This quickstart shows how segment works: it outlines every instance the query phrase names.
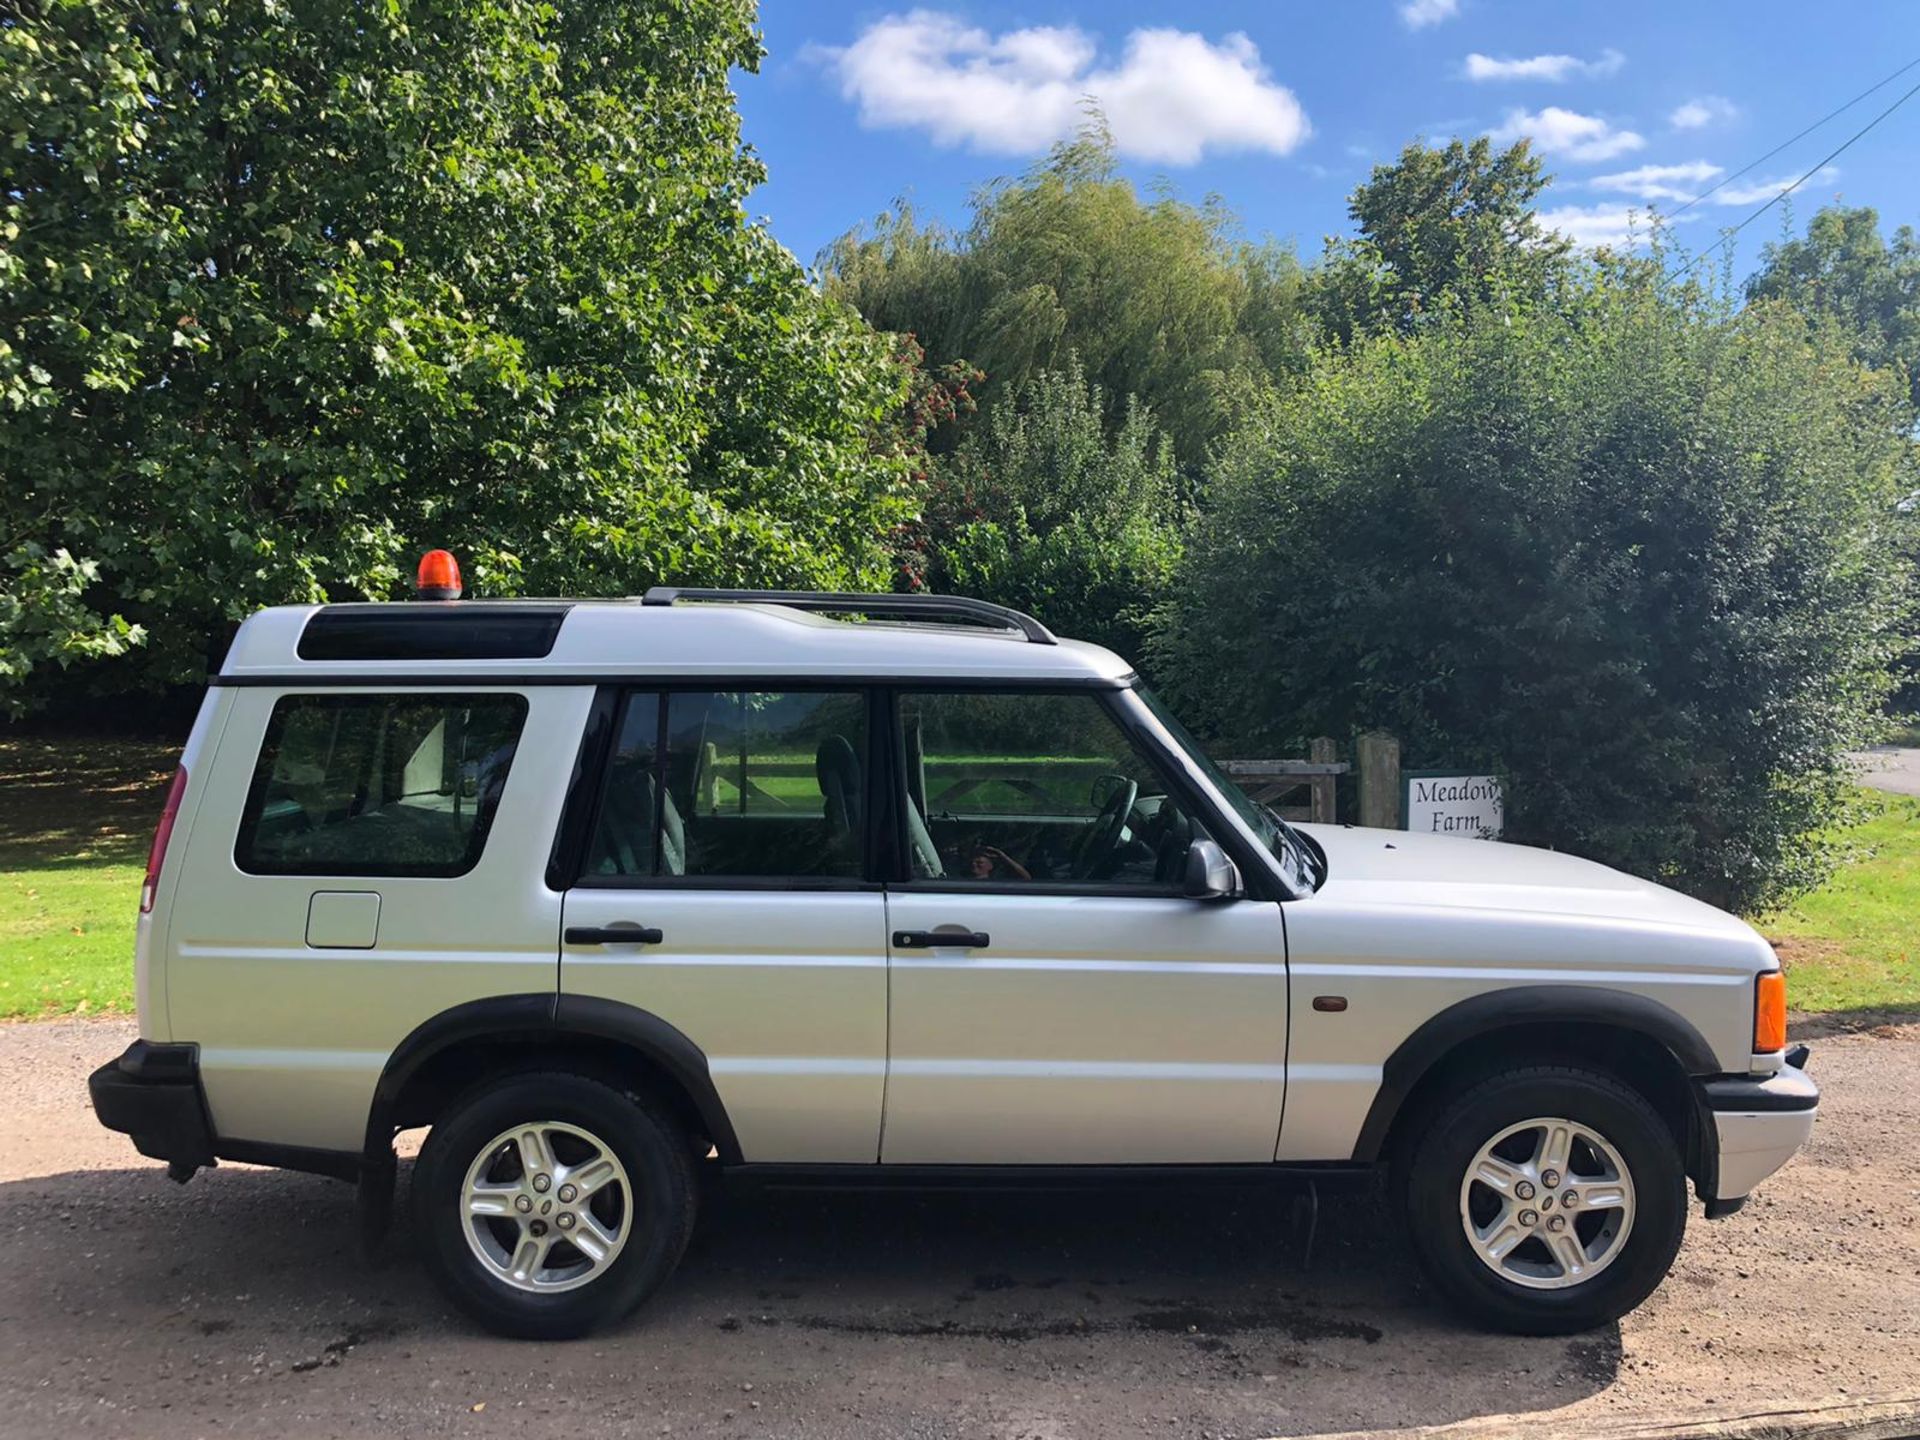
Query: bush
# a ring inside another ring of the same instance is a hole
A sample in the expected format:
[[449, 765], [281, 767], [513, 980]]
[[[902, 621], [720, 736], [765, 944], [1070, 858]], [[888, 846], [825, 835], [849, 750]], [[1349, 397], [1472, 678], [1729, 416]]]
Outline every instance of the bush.
[[1103, 429], [1104, 396], [1076, 369], [1040, 372], [978, 422], [954, 454], [936, 459], [927, 509], [925, 584], [937, 591], [973, 594], [1030, 611], [1064, 634], [1108, 645], [1131, 658], [1141, 655], [1148, 613], [1164, 599], [1179, 554], [1182, 511], [1171, 444], [1139, 401], [1128, 402], [1112, 437]]
[[1759, 907], [1820, 879], [1826, 858], [1817, 833], [1837, 817], [1849, 792], [1843, 752], [1873, 726], [1903, 610], [1896, 501], [1911, 459], [1897, 379], [1858, 369], [1841, 334], [1766, 303], [1730, 315], [1603, 273], [1561, 313], [1480, 308], [1329, 356], [1296, 391], [1269, 399], [1216, 457], [1209, 513], [1194, 537], [1154, 649], [1174, 688], [1232, 732], [1277, 737], [1381, 727], [1401, 735], [1408, 765], [1496, 769], [1508, 778], [1508, 839], [1561, 846], [1737, 908]]

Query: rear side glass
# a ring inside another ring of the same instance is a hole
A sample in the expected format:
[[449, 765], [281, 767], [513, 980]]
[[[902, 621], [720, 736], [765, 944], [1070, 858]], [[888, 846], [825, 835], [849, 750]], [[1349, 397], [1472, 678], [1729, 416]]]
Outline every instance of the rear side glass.
[[528, 705], [523, 695], [415, 692], [378, 695], [289, 695], [279, 699], [269, 720], [234, 850], [238, 867], [251, 874], [452, 877], [471, 871], [483, 852], [524, 725]]

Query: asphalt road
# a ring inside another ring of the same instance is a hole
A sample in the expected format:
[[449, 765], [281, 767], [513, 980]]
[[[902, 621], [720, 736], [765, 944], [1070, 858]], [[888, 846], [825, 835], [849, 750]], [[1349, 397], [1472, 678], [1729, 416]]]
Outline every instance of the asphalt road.
[[1828, 1097], [1812, 1148], [1731, 1220], [1693, 1223], [1676, 1272], [1649, 1304], [1618, 1326], [1576, 1339], [1518, 1340], [1469, 1332], [1425, 1295], [1384, 1212], [1370, 1200], [1329, 1199], [1310, 1271], [1284, 1205], [1262, 1194], [985, 1196], [737, 1195], [709, 1208], [685, 1265], [651, 1306], [612, 1334], [563, 1345], [518, 1344], [479, 1335], [440, 1302], [401, 1237], [377, 1271], [357, 1259], [349, 1188], [327, 1180], [227, 1165], [180, 1188], [91, 1120], [83, 1075], [132, 1036], [125, 1022], [0, 1025], [0, 1232], [8, 1241], [0, 1290], [0, 1436], [512, 1436], [1075, 1437], [1292, 1435], [1520, 1416], [1526, 1435], [1561, 1436], [1641, 1417], [1732, 1415], [1920, 1395], [1920, 1027], [1818, 1041], [1814, 1061]]
[[1908, 795], [1920, 795], [1920, 748], [1881, 746], [1857, 754], [1853, 758], [1861, 764], [1861, 783], [1871, 788]]

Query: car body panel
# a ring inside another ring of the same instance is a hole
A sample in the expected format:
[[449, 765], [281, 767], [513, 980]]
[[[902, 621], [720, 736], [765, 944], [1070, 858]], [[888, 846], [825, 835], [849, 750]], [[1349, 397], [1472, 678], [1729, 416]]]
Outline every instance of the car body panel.
[[[471, 872], [450, 878], [259, 875], [242, 872], [233, 859], [237, 830], [272, 705], [292, 690], [238, 689], [230, 699], [221, 747], [186, 835], [175, 834], [174, 885], [165, 944], [166, 987], [173, 1034], [200, 1045], [200, 1072], [215, 1130], [221, 1138], [336, 1150], [359, 1150], [376, 1084], [394, 1048], [413, 1028], [440, 1012], [477, 997], [556, 989], [561, 898], [544, 884], [544, 866], [592, 690], [584, 687], [498, 687], [526, 697], [529, 709], [488, 843]], [[309, 946], [305, 940], [313, 896], [346, 888], [380, 895], [379, 943], [369, 948], [338, 949]], [[402, 687], [368, 687], [381, 695]]]
[[1285, 1086], [1287, 983], [1284, 934], [1276, 901], [1209, 902], [1181, 898], [902, 890], [888, 895], [888, 931], [959, 929], [986, 932], [988, 948], [896, 948], [893, 952], [884, 1164], [1110, 1164], [1243, 1163], [1272, 1159]]
[[565, 945], [561, 968], [562, 993], [602, 997], [644, 1010], [673, 1026], [700, 1048], [747, 1162], [873, 1163], [879, 1154], [886, 1057], [887, 972], [884, 899], [878, 891], [580, 886], [565, 896], [566, 926], [644, 925], [662, 932], [658, 945]]
[[[1549, 984], [1617, 991], [1651, 999], [1700, 1032], [1724, 1072], [1743, 1073], [1750, 1067], [1753, 977], [1776, 963], [1766, 942], [1742, 922], [1711, 907], [1573, 856], [1479, 840], [1313, 825], [1299, 827], [1327, 854], [1328, 878], [1315, 894], [1285, 907], [1296, 1007], [1289, 1060], [1289, 1101], [1278, 1158], [1300, 1160], [1352, 1154], [1390, 1057], [1425, 1021], [1450, 1006], [1488, 992]], [[1312, 999], [1338, 995], [1347, 1003], [1337, 1014], [1315, 1010]]]

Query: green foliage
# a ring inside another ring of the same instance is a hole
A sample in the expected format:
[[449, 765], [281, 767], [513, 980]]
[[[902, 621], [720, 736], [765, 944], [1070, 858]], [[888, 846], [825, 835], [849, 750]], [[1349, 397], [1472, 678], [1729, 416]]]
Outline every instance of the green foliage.
[[1816, 882], [1827, 860], [1817, 832], [1834, 819], [1848, 790], [1843, 751], [1872, 728], [1902, 610], [1897, 497], [1911, 482], [1903, 392], [1851, 362], [1843, 334], [1764, 302], [1733, 315], [1694, 308], [1603, 272], [1558, 310], [1480, 307], [1362, 340], [1265, 405], [1221, 451], [1210, 482], [1211, 509], [1196, 530], [1155, 650], [1173, 689], [1232, 733], [1277, 739], [1379, 726], [1402, 736], [1409, 765], [1492, 766], [1509, 777], [1509, 838], [1560, 846], [1746, 909]]
[[740, 148], [728, 70], [758, 64], [752, 0], [681, 0], [659, 5], [521, 0], [250, 0], [157, 8], [130, 0], [23, 0], [0, 29], [0, 142], [7, 156], [0, 220], [0, 687], [17, 689], [34, 666], [149, 644], [107, 682], [128, 686], [193, 678], [209, 632], [265, 603], [396, 594], [418, 549], [440, 543], [459, 551], [478, 593], [622, 593], [654, 581], [849, 586], [883, 581], [888, 531], [913, 513], [903, 457], [877, 433], [905, 396], [909, 373], [851, 310], [818, 296], [786, 252], [746, 219], [742, 202], [761, 170]]
[[1110, 142], [1097, 125], [1018, 179], [989, 189], [976, 201], [972, 225], [962, 234], [920, 222], [906, 206], [836, 240], [820, 258], [828, 294], [846, 300], [881, 330], [912, 334], [936, 365], [963, 359], [986, 371], [983, 405], [989, 409], [1043, 371], [1060, 369], [1075, 355], [1104, 396], [1108, 426], [1119, 426], [1135, 396], [1153, 411], [1185, 461], [1196, 461], [1223, 424], [1222, 386], [1231, 376], [1294, 370], [1304, 365], [1309, 348], [1298, 263], [1288, 249], [1234, 242], [1230, 216], [1217, 205], [1194, 207], [1169, 196], [1147, 201], [1117, 172]]
[[1920, 911], [1920, 798], [1861, 792], [1857, 824], [1832, 836], [1844, 862], [1830, 883], [1817, 892], [1798, 898], [1789, 910], [1766, 917], [1763, 927], [1780, 952], [1794, 1009], [1817, 1012], [1887, 1009], [1920, 1012], [1920, 933], [1913, 920]]
[[1349, 212], [1360, 232], [1357, 239], [1330, 242], [1325, 262], [1312, 279], [1315, 310], [1326, 333], [1344, 340], [1381, 327], [1405, 329], [1451, 302], [1467, 304], [1539, 300], [1565, 272], [1570, 242], [1539, 224], [1534, 202], [1551, 180], [1524, 140], [1496, 154], [1484, 136], [1468, 144], [1455, 140], [1440, 148], [1409, 144], [1395, 164], [1378, 166], [1350, 197]]
[[[1804, 237], [1766, 246], [1763, 266], [1746, 284], [1750, 300], [1782, 300], [1809, 316], [1827, 317], [1848, 332], [1855, 356], [1867, 365], [1900, 373], [1908, 389], [1910, 415], [1920, 416], [1920, 240], [1910, 226], [1900, 227], [1889, 244], [1880, 233], [1878, 215], [1873, 209], [1830, 206], [1815, 213]], [[1920, 648], [1911, 648], [1895, 663], [1900, 685], [1890, 706], [1897, 714], [1920, 714]], [[1913, 496], [1906, 512], [1909, 525], [1920, 525], [1920, 495]], [[1920, 567], [1909, 571], [1910, 592], [1920, 606]]]
[[1749, 299], [1782, 299], [1808, 315], [1833, 316], [1854, 335], [1856, 355], [1869, 366], [1900, 368], [1908, 385], [1913, 407], [1920, 412], [1920, 240], [1909, 225], [1896, 230], [1891, 245], [1882, 237], [1876, 210], [1831, 205], [1814, 214], [1804, 239], [1791, 239], [1765, 247], [1762, 268], [1746, 283]]
[[925, 584], [936, 591], [984, 595], [1032, 612], [1062, 633], [1111, 646], [1126, 656], [1140, 655], [1147, 614], [1164, 596], [1179, 554], [1183, 515], [1170, 443], [1138, 400], [1130, 402], [1111, 436], [1104, 425], [1105, 396], [1075, 370], [1039, 371], [969, 432], [955, 454], [937, 459], [927, 513]]

